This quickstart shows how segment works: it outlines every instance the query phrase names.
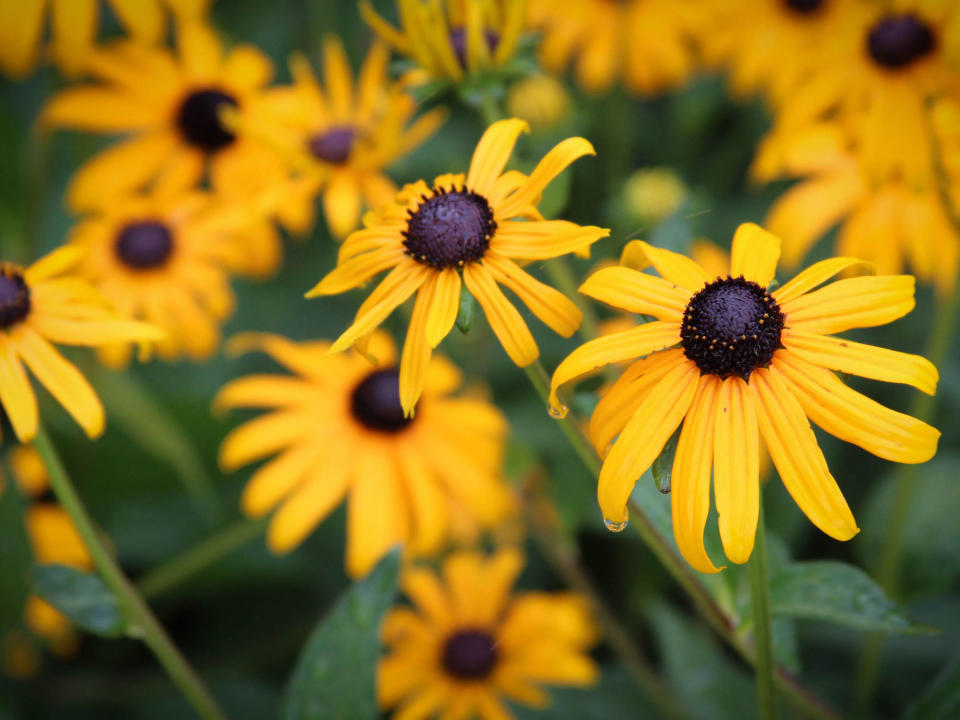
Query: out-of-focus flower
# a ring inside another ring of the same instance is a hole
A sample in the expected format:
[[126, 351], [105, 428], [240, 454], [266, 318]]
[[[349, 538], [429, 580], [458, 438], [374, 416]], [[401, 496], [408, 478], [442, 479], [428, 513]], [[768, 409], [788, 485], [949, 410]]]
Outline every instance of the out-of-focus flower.
[[507, 114], [527, 122], [535, 129], [548, 128], [561, 122], [569, 113], [571, 104], [569, 94], [561, 81], [556, 76], [539, 74], [529, 76], [518, 81], [511, 86], [507, 95]]
[[105, 300], [93, 287], [70, 273], [83, 255], [78, 248], [65, 247], [58, 249], [25, 269], [9, 263], [0, 263], [0, 401], [20, 442], [30, 442], [35, 436], [38, 425], [38, 410], [36, 396], [25, 371], [24, 364], [93, 439], [103, 432], [105, 420], [103, 408], [96, 394], [83, 375], [56, 350], [52, 343], [95, 347], [118, 342], [147, 342], [161, 340], [163, 331], [147, 323], [127, 321], [108, 308]]
[[395, 347], [387, 334], [377, 331], [370, 339], [367, 353], [378, 361], [374, 364], [357, 353], [329, 355], [330, 344], [323, 341], [296, 343], [275, 335], [249, 334], [236, 337], [229, 344], [234, 351], [262, 350], [297, 375], [253, 375], [233, 381], [222, 389], [214, 402], [217, 409], [245, 407], [268, 408], [272, 411], [237, 428], [225, 439], [220, 452], [220, 465], [228, 471], [277, 452], [281, 453], [253, 474], [242, 498], [244, 512], [254, 516], [265, 515], [279, 505], [270, 522], [267, 544], [276, 552], [287, 552], [299, 545], [344, 498], [348, 497], [346, 566], [350, 576], [363, 576], [392, 545], [403, 542], [414, 555], [436, 552], [450, 535], [452, 507], [473, 516], [484, 527], [492, 527], [512, 510], [512, 500], [500, 473], [507, 425], [497, 408], [483, 400], [450, 396], [461, 383], [460, 370], [439, 355], [430, 359], [425, 388], [415, 416], [405, 415], [400, 406]]
[[671, 215], [679, 208], [686, 198], [687, 192], [686, 187], [681, 179], [673, 169], [664, 167], [637, 169], [627, 180], [623, 189], [625, 207], [632, 217], [658, 223]]
[[574, 59], [576, 80], [587, 91], [598, 92], [609, 89], [618, 77], [623, 77], [625, 85], [634, 92], [651, 95], [686, 83], [695, 68], [696, 60], [691, 38], [704, 17], [698, 3], [667, 0], [627, 0], [620, 2], [605, 0], [531, 0], [531, 25], [544, 31], [539, 53], [544, 66], [551, 71], [560, 72]]
[[574, 303], [558, 291], [532, 277], [513, 260], [541, 260], [583, 250], [610, 231], [563, 221], [545, 221], [535, 207], [544, 188], [575, 159], [594, 152], [591, 144], [582, 138], [570, 138], [556, 145], [528, 176], [516, 171], [503, 172], [519, 135], [529, 128], [525, 122], [513, 118], [492, 124], [478, 143], [468, 173], [439, 175], [430, 187], [423, 180], [404, 187], [393, 202], [368, 218], [367, 227], [352, 234], [340, 249], [337, 266], [307, 296], [338, 294], [363, 284], [386, 269], [391, 271], [359, 308], [354, 323], [334, 343], [332, 351], [342, 351], [365, 337], [413, 294], [417, 295], [400, 364], [400, 397], [405, 413], [411, 414], [428, 377], [427, 369], [432, 351], [452, 329], [458, 314], [462, 283], [483, 308], [490, 325], [511, 359], [523, 368], [536, 360], [540, 352], [523, 318], [499, 288], [498, 283], [510, 288], [531, 311], [555, 332], [569, 338], [578, 327], [583, 315]]
[[369, 0], [360, 0], [360, 12], [375, 33], [398, 52], [412, 59], [431, 76], [459, 82], [466, 76], [488, 72], [502, 67], [513, 57], [521, 34], [525, 27], [528, 0], [397, 0], [400, 28], [395, 28], [374, 10]]
[[383, 709], [398, 708], [394, 717], [454, 717], [502, 720], [513, 717], [503, 703], [507, 700], [543, 709], [551, 700], [542, 685], [585, 687], [596, 683], [600, 673], [588, 653], [599, 637], [585, 599], [572, 593], [531, 592], [511, 594], [512, 587], [524, 564], [520, 552], [505, 549], [489, 557], [477, 552], [463, 551], [452, 554], [443, 563], [441, 576], [425, 568], [412, 567], [403, 574], [402, 588], [414, 607], [398, 606], [387, 615], [381, 632], [388, 651], [378, 668], [378, 697]]
[[662, 279], [627, 267], [606, 268], [592, 275], [581, 288], [582, 293], [625, 310], [659, 318], [638, 328], [585, 343], [559, 365], [552, 380], [551, 403], [562, 412], [556, 393], [560, 386], [604, 365], [639, 356], [598, 404], [590, 423], [590, 439], [605, 458], [599, 479], [598, 497], [602, 511], [611, 528], [627, 522], [626, 502], [636, 481], [652, 463], [676, 428], [682, 424], [672, 471], [671, 501], [675, 536], [683, 557], [700, 572], [718, 571], [704, 549], [703, 534], [709, 510], [712, 469], [721, 538], [727, 558], [743, 564], [752, 552], [760, 502], [759, 437], [764, 441], [785, 486], [812, 523], [834, 539], [849, 540], [859, 529], [818, 445], [808, 418], [830, 433], [889, 461], [923, 463], [935, 454], [940, 432], [923, 422], [887, 408], [846, 386], [832, 371], [910, 385], [932, 395], [939, 373], [927, 359], [832, 336], [847, 329], [882, 325], [905, 315], [915, 306], [913, 276], [869, 276], [844, 279], [813, 289], [861, 261], [841, 257], [818, 262], [772, 292], [768, 292], [780, 254], [780, 240], [753, 224], [743, 224], [734, 236], [729, 275], [717, 277], [684, 256], [637, 242]]
[[238, 45], [226, 52], [214, 31], [203, 23], [189, 22], [178, 26], [178, 53], [127, 40], [93, 52], [86, 69], [98, 82], [69, 87], [52, 96], [41, 115], [43, 125], [104, 134], [124, 134], [130, 136], [92, 158], [73, 176], [67, 191], [67, 203], [75, 212], [104, 206], [110, 199], [156, 182], [168, 186], [196, 185], [207, 176], [215, 189], [224, 192], [262, 182], [265, 174], [275, 170], [274, 158], [250, 138], [236, 135], [232, 126], [241, 123], [261, 96], [274, 71], [268, 57], [251, 45]]
[[[39, 57], [46, 16], [49, 8], [52, 40], [50, 51], [52, 58], [65, 74], [74, 75], [81, 73], [95, 47], [101, 3], [97, 0], [0, 0], [0, 70], [13, 77], [24, 77], [33, 70]], [[168, 12], [183, 20], [194, 20], [204, 16], [211, 0], [104, 0], [130, 36], [140, 42], [156, 44], [162, 41], [166, 33]]]
[[363, 206], [374, 207], [390, 201], [398, 188], [383, 172], [385, 167], [411, 151], [435, 132], [446, 118], [443, 109], [432, 110], [411, 123], [417, 104], [400, 83], [391, 83], [387, 74], [388, 50], [379, 42], [372, 47], [360, 72], [355, 86], [348, 60], [339, 39], [330, 35], [324, 42], [323, 85], [319, 82], [305, 57], [295, 55], [290, 64], [295, 84], [270, 90], [265, 95], [262, 114], [256, 113], [247, 126], [253, 134], [268, 138], [288, 172], [304, 173], [312, 178], [311, 189], [293, 218], [281, 216], [292, 229], [303, 232], [313, 225], [314, 193], [322, 191], [324, 212], [331, 234], [341, 239], [358, 226]]

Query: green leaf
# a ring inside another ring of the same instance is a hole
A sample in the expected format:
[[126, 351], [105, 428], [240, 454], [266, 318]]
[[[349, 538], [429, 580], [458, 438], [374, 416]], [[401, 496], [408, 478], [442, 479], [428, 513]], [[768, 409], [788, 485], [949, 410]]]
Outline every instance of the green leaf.
[[664, 494], [669, 494], [671, 490], [671, 479], [676, 450], [680, 432], [680, 428], [678, 428], [669, 439], [660, 453], [654, 461], [652, 468], [652, 474], [654, 482], [658, 491]]
[[903, 715], [903, 720], [953, 720], [960, 717], [960, 656], [957, 656], [944, 667], [916, 700], [909, 705]]
[[467, 289], [465, 284], [461, 282], [461, 287], [458, 314], [456, 320], [456, 325], [462, 334], [468, 334], [472, 325], [474, 315], [475, 301], [472, 295]]
[[518, 705], [511, 708], [518, 720], [582, 720], [586, 718], [655, 718], [657, 711], [646, 696], [638, 689], [636, 681], [618, 666], [604, 666], [598, 685], [584, 688], [550, 688], [551, 703], [546, 710]]
[[915, 625], [898, 605], [888, 598], [880, 586], [863, 571], [851, 565], [835, 561], [810, 561], [790, 564], [770, 581], [771, 609], [773, 615], [822, 620], [862, 630], [892, 633], [930, 633], [931, 628]]
[[400, 568], [400, 552], [396, 549], [383, 558], [366, 579], [355, 584], [342, 595], [333, 608], [312, 633], [300, 657], [287, 689], [282, 711], [282, 720], [361, 720], [379, 717], [376, 701], [375, 673], [380, 650], [380, 627], [384, 616], [394, 600]]
[[22, 625], [24, 603], [28, 594], [28, 590], [26, 582], [28, 571], [33, 561], [23, 522], [24, 502], [12, 483], [7, 483], [6, 489], [0, 488], [0, 638], [8, 631]]
[[115, 596], [98, 576], [62, 565], [34, 566], [31, 576], [34, 592], [53, 606], [80, 628], [88, 632], [105, 637], [119, 637], [125, 634], [128, 627]]

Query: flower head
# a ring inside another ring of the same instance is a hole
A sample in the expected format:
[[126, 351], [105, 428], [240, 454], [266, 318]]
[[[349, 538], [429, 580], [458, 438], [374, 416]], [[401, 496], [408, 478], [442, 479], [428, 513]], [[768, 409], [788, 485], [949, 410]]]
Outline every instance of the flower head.
[[79, 371], [61, 355], [51, 343], [97, 347], [117, 343], [158, 341], [163, 338], [163, 331], [149, 324], [125, 320], [109, 309], [103, 297], [87, 283], [67, 273], [81, 260], [82, 253], [78, 248], [66, 247], [55, 251], [27, 268], [0, 262], [0, 401], [20, 442], [28, 442], [36, 436], [38, 422], [37, 400], [24, 369], [24, 364], [92, 438], [102, 434], [105, 420], [103, 408], [93, 389]]
[[717, 277], [686, 257], [636, 241], [661, 278], [626, 267], [606, 268], [589, 277], [580, 292], [619, 308], [658, 318], [637, 328], [586, 343], [561, 363], [553, 376], [551, 402], [559, 408], [558, 387], [605, 364], [638, 357], [596, 407], [590, 423], [590, 438], [604, 457], [597, 494], [604, 517], [611, 523], [625, 523], [627, 501], [636, 480], [646, 471], [678, 426], [682, 425], [673, 466], [671, 499], [675, 537], [683, 556], [702, 573], [717, 570], [703, 548], [703, 534], [709, 509], [712, 470], [721, 538], [728, 559], [743, 563], [751, 554], [759, 507], [759, 438], [763, 439], [786, 488], [811, 521], [829, 536], [846, 541], [859, 530], [819, 447], [808, 418], [826, 431], [889, 461], [924, 463], [934, 455], [940, 433], [923, 422], [887, 408], [848, 387], [832, 371], [911, 385], [932, 395], [939, 377], [936, 368], [923, 358], [832, 336], [848, 329], [886, 324], [908, 313], [914, 306], [914, 279], [909, 276], [873, 276], [846, 278], [815, 289], [840, 272], [861, 263], [845, 256], [818, 262], [775, 290], [769, 290], [780, 254], [780, 239], [754, 225], [743, 224], [734, 236], [729, 274]]
[[222, 467], [231, 470], [279, 451], [279, 455], [254, 473], [243, 495], [243, 509], [250, 515], [261, 516], [279, 506], [271, 519], [267, 542], [275, 552], [287, 552], [300, 544], [343, 499], [348, 497], [346, 566], [352, 576], [364, 575], [391, 546], [404, 541], [415, 554], [436, 552], [450, 535], [448, 513], [452, 510], [476, 518], [481, 526], [492, 527], [511, 510], [511, 500], [500, 474], [506, 424], [500, 413], [485, 400], [450, 396], [461, 383], [460, 372], [441, 356], [431, 359], [426, 386], [415, 417], [406, 416], [399, 404], [399, 378], [393, 344], [383, 332], [373, 335], [367, 350], [379, 360], [375, 366], [358, 354], [328, 355], [329, 342], [295, 343], [274, 335], [240, 335], [231, 342], [232, 350], [261, 349], [297, 375], [254, 375], [230, 382], [215, 398], [216, 408], [263, 407], [272, 411], [236, 429], [225, 439], [219, 456]]
[[512, 717], [503, 704], [504, 699], [538, 707], [547, 706], [549, 697], [540, 685], [589, 686], [597, 681], [598, 669], [587, 653], [598, 637], [584, 599], [573, 594], [532, 592], [511, 595], [511, 589], [524, 564], [521, 554], [512, 550], [503, 550], [490, 557], [471, 551], [454, 552], [442, 564], [442, 577], [425, 568], [410, 568], [402, 579], [402, 588], [415, 607], [395, 607], [384, 621], [382, 635], [389, 652], [379, 665], [378, 690], [380, 706], [423, 717], [455, 712], [461, 717], [477, 717], [492, 720]]
[[498, 287], [498, 283], [510, 288], [538, 318], [559, 334], [569, 337], [581, 323], [581, 313], [573, 302], [553, 288], [536, 280], [515, 262], [550, 258], [585, 249], [609, 231], [562, 221], [544, 221], [534, 206], [544, 188], [575, 159], [594, 152], [590, 143], [580, 137], [563, 140], [546, 155], [528, 177], [517, 171], [503, 172], [518, 137], [528, 127], [523, 121], [512, 119], [493, 123], [480, 139], [467, 174], [448, 174], [437, 177], [431, 187], [422, 181], [404, 187], [393, 202], [369, 216], [367, 226], [349, 236], [339, 251], [338, 264], [307, 296], [337, 294], [361, 285], [389, 268], [387, 276], [360, 307], [353, 325], [336, 340], [331, 351], [343, 351], [372, 331], [413, 294], [417, 296], [400, 363], [400, 397], [405, 413], [411, 414], [424, 385], [431, 352], [453, 328], [458, 312], [462, 282], [483, 308], [491, 326], [509, 356], [519, 367], [528, 365], [538, 358], [539, 350], [523, 318]]

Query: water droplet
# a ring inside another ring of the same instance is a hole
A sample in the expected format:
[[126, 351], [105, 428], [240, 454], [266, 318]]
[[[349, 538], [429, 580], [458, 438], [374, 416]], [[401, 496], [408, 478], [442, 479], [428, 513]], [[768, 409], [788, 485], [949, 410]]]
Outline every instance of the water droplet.
[[612, 532], [618, 533], [623, 531], [628, 525], [628, 519], [625, 519], [621, 522], [616, 522], [610, 519], [604, 518], [604, 523], [607, 529]]
[[562, 404], [557, 406], [549, 405], [547, 409], [550, 416], [556, 419], [561, 419], [565, 418], [568, 413], [568, 407]]

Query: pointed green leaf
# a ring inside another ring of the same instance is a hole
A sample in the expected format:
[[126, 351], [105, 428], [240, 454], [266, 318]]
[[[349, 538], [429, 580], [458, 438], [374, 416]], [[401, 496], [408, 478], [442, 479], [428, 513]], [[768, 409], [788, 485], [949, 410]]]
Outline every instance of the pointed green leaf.
[[679, 427], [669, 439], [660, 453], [654, 461], [652, 468], [652, 474], [654, 482], [658, 490], [664, 494], [669, 494], [671, 490], [671, 483], [672, 469], [674, 462], [680, 430]]
[[384, 616], [394, 600], [400, 568], [400, 551], [394, 550], [382, 559], [368, 576], [347, 590], [313, 632], [300, 657], [287, 689], [282, 710], [282, 720], [365, 720], [379, 717], [376, 701], [376, 668], [381, 649], [380, 628]]
[[34, 566], [32, 573], [32, 584], [34, 592], [53, 606], [80, 628], [88, 632], [105, 637], [119, 637], [125, 634], [127, 625], [115, 596], [98, 576], [63, 565]]
[[474, 315], [475, 301], [472, 295], [467, 289], [465, 283], [461, 283], [461, 287], [459, 303], [459, 309], [456, 321], [457, 328], [465, 335], [469, 333], [473, 320]]

